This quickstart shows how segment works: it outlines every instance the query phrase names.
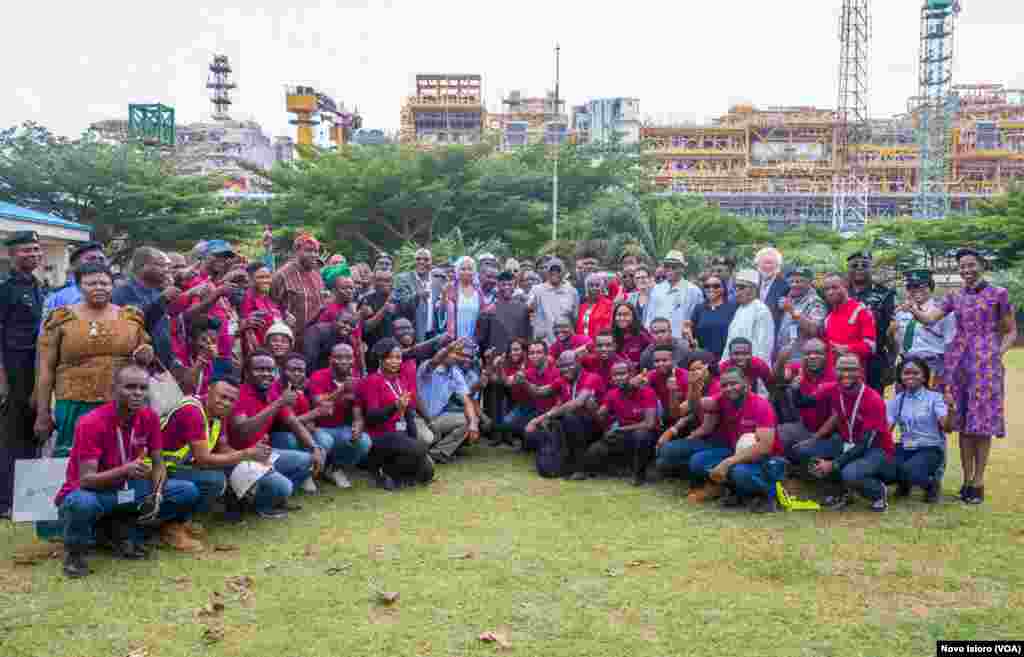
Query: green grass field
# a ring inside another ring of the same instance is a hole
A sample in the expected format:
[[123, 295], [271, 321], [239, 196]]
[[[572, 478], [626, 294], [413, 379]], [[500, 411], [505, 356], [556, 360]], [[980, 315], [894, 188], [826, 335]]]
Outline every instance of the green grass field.
[[[896, 500], [886, 515], [871, 514], [863, 502], [847, 513], [799, 512], [761, 516], [687, 504], [679, 482], [668, 481], [638, 490], [621, 481], [572, 482], [540, 480], [525, 455], [479, 447], [456, 465], [439, 468], [438, 480], [427, 488], [387, 495], [359, 480], [350, 492], [327, 488], [322, 496], [300, 500], [306, 509], [281, 522], [251, 520], [239, 527], [212, 526], [210, 543], [226, 549], [189, 557], [162, 550], [149, 562], [118, 562], [106, 555], [92, 557], [93, 577], [67, 582], [49, 547], [35, 542], [31, 528], [0, 523], [0, 656], [118, 657], [216, 655], [303, 657], [338, 655], [436, 656], [511, 655], [640, 657], [673, 655], [900, 656], [934, 655], [936, 639], [1020, 639], [1024, 634], [1024, 503], [1018, 474], [1024, 467], [1024, 410], [1024, 351], [1010, 356], [1010, 437], [993, 448], [984, 506], [969, 508], [948, 498], [961, 484], [958, 456], [951, 450], [943, 504], [928, 508], [916, 490], [912, 501]], [[392, 606], [378, 601], [379, 591], [401, 594]], [[478, 638], [490, 630], [502, 641], [487, 643]]]

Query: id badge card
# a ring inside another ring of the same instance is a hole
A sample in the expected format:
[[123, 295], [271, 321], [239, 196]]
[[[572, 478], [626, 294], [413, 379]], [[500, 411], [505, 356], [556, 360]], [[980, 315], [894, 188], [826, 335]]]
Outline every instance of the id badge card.
[[227, 330], [229, 335], [233, 336], [237, 335], [239, 327], [239, 322], [236, 320], [230, 320], [228, 324], [228, 328]]
[[407, 423], [403, 420], [401, 420], [395, 423], [395, 430], [399, 432], [403, 432], [407, 430]]
[[854, 448], [854, 443], [852, 442], [844, 442], [843, 445], [843, 453], [845, 453], [849, 451]]
[[130, 504], [135, 501], [135, 491], [130, 488], [124, 488], [117, 491], [117, 505], [123, 505]]

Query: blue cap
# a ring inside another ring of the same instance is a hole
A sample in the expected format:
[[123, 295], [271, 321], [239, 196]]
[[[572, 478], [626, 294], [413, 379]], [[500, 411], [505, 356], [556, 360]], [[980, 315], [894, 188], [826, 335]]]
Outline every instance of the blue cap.
[[203, 256], [206, 257], [224, 255], [234, 256], [236, 253], [229, 243], [224, 240], [210, 240], [205, 245], [203, 251]]

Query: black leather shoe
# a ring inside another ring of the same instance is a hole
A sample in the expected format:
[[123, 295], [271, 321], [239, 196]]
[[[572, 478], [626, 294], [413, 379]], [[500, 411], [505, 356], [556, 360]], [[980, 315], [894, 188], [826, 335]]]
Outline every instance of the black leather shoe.
[[127, 540], [121, 542], [116, 546], [115, 551], [118, 557], [128, 560], [137, 560], [146, 559], [149, 555], [146, 549], [140, 544]]
[[77, 550], [69, 550], [65, 556], [63, 570], [66, 576], [70, 578], [81, 578], [91, 574], [85, 559], [84, 552]]

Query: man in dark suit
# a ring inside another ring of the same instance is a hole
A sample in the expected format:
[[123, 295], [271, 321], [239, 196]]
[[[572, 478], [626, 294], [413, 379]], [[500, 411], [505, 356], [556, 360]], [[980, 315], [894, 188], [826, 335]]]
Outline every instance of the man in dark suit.
[[443, 295], [445, 279], [432, 275], [432, 254], [428, 249], [422, 248], [416, 252], [414, 271], [402, 273], [396, 276], [395, 287], [402, 301], [416, 299], [414, 323], [416, 334], [416, 343], [421, 343], [435, 337], [438, 332], [437, 316], [444, 303]]
[[782, 272], [783, 260], [782, 255], [776, 248], [768, 247], [758, 252], [755, 257], [755, 263], [760, 276], [759, 296], [772, 313], [777, 332], [783, 313], [780, 301], [788, 295], [790, 288]]

